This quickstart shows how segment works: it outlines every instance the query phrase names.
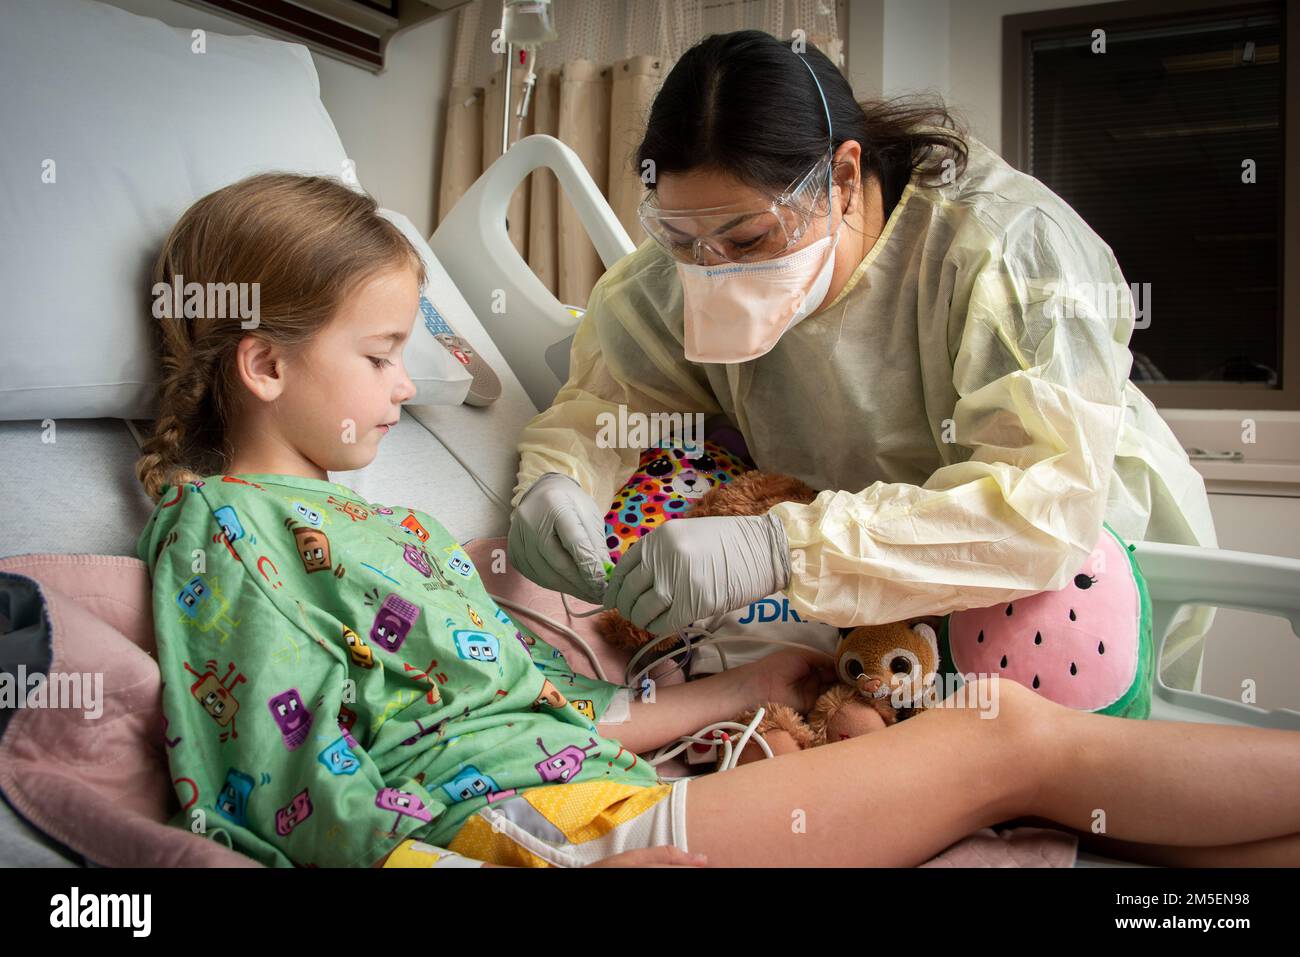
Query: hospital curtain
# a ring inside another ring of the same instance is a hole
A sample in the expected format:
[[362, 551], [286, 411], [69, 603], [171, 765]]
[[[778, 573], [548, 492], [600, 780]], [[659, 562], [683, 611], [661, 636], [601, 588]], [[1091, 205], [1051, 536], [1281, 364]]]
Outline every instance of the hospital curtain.
[[[679, 55], [707, 34], [757, 28], [783, 39], [802, 29], [807, 40], [841, 65], [843, 61], [833, 5], [822, 0], [590, 0], [557, 0], [554, 6], [559, 39], [540, 47], [534, 67], [537, 77], [524, 121], [516, 116], [528, 70], [516, 57], [512, 72], [510, 143], [536, 132], [554, 136], [576, 152], [636, 245], [644, 238], [635, 213], [645, 191], [633, 163], [655, 93]], [[478, 0], [458, 11], [457, 34], [440, 175], [438, 219], [439, 223], [463, 193], [500, 154], [504, 97], [504, 54], [492, 52], [492, 31], [501, 24], [501, 2]], [[509, 237], [535, 273], [561, 302], [585, 307], [588, 294], [605, 268], [551, 171], [539, 169], [519, 187], [508, 209]]]

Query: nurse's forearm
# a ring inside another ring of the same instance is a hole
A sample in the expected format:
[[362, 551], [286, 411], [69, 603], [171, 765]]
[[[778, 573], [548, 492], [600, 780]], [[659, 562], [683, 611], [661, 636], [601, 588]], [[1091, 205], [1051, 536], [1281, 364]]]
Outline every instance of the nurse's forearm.
[[733, 719], [745, 709], [762, 703], [761, 673], [748, 664], [681, 684], [654, 687], [653, 701], [638, 696], [630, 703], [628, 720], [616, 723], [597, 723], [597, 730], [603, 736], [617, 740], [628, 750], [639, 753], [664, 745], [714, 722]]

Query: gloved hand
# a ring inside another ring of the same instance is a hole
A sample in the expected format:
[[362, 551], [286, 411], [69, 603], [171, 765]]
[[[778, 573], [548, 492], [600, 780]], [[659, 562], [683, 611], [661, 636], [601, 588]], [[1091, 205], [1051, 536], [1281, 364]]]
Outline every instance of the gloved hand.
[[621, 559], [610, 578], [603, 604], [606, 609], [616, 608], [621, 615], [657, 637], [673, 634], [695, 621], [727, 613], [785, 588], [790, 580], [789, 547], [782, 524], [770, 514], [754, 516], [718, 516], [677, 519], [665, 523], [635, 542]]
[[592, 603], [600, 603], [606, 588], [605, 567], [611, 560], [605, 542], [604, 513], [574, 479], [560, 473], [546, 473], [531, 486], [512, 513], [507, 545], [508, 560], [523, 575], [544, 588], [561, 591]]

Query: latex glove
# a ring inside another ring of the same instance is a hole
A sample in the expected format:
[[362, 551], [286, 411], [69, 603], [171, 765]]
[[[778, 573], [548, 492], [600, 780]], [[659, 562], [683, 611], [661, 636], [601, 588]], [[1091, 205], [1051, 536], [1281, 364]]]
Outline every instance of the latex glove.
[[544, 588], [561, 591], [594, 604], [600, 603], [606, 588], [606, 570], [610, 557], [605, 541], [604, 513], [574, 479], [559, 473], [546, 473], [531, 486], [512, 513], [507, 545], [507, 555], [511, 564], [526, 577]]
[[624, 555], [611, 575], [603, 604], [606, 609], [616, 608], [622, 616], [656, 636], [672, 635], [693, 622], [735, 610], [785, 588], [790, 579], [789, 548], [783, 527], [775, 517], [766, 514], [757, 516], [721, 516], [670, 520], [635, 542]]

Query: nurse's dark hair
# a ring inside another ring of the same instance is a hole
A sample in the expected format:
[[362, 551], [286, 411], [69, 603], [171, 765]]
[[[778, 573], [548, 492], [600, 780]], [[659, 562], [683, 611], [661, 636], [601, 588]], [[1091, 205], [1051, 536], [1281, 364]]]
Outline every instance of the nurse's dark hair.
[[423, 286], [426, 274], [419, 254], [394, 223], [378, 214], [376, 200], [333, 178], [286, 173], [265, 173], [251, 176], [202, 197], [185, 211], [170, 231], [153, 266], [151, 285], [198, 284], [257, 283], [257, 325], [246, 330], [237, 310], [221, 309], [219, 316], [160, 317], [157, 296], [150, 311], [160, 363], [156, 422], [136, 464], [137, 477], [152, 501], [159, 501], [163, 488], [223, 471], [234, 453], [228, 433], [240, 404], [242, 385], [235, 369], [236, 348], [246, 335], [277, 345], [291, 355], [299, 353], [336, 315], [346, 299], [367, 280], [390, 269], [409, 267]]
[[643, 139], [635, 155], [634, 172], [640, 177], [704, 170], [722, 171], [753, 188], [779, 190], [794, 181], [824, 155], [828, 145], [826, 111], [805, 60], [819, 80], [830, 113], [833, 148], [853, 139], [861, 145], [860, 180], [905, 162], [925, 186], [939, 185], [945, 172], [957, 178], [965, 171], [968, 152], [961, 125], [938, 98], [916, 97], [858, 101], [845, 77], [824, 53], [809, 43], [798, 55], [789, 43], [757, 29], [709, 35], [685, 52], [672, 68], [653, 101]]

